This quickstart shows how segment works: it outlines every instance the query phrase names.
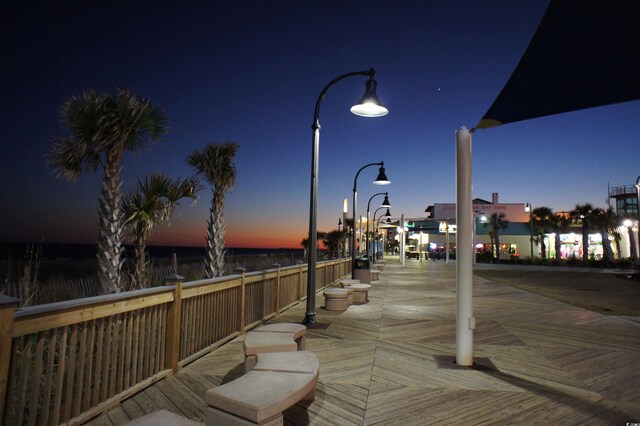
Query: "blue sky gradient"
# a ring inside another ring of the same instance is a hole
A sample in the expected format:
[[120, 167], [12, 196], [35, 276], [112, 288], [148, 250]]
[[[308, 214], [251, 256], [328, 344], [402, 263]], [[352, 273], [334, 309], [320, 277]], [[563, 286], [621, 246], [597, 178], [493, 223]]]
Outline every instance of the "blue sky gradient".
[[[123, 173], [125, 190], [134, 186], [136, 178], [159, 170], [177, 178], [192, 174], [185, 156], [213, 141], [233, 140], [240, 145], [236, 160], [238, 187], [226, 197], [227, 239], [229, 246], [257, 247], [298, 247], [308, 228], [312, 118], [315, 102], [322, 88], [339, 74], [376, 67], [379, 96], [391, 112], [385, 118], [365, 119], [349, 113], [350, 106], [363, 94], [365, 78], [353, 77], [339, 83], [328, 92], [321, 109], [318, 230], [336, 229], [344, 197], [350, 200], [354, 174], [365, 163], [383, 161], [392, 184], [384, 189], [389, 191], [393, 215], [421, 216], [429, 204], [455, 201], [455, 129], [474, 126], [493, 102], [522, 56], [548, 5], [548, 1], [330, 1], [315, 2], [285, 1], [145, 2], [27, 2], [9, 0], [0, 22], [2, 100], [0, 109], [1, 177], [0, 241], [95, 242], [100, 174], [84, 175], [75, 184], [55, 179], [46, 166], [46, 155], [51, 139], [65, 133], [59, 124], [58, 109], [67, 97], [88, 88], [111, 92], [121, 83], [163, 108], [169, 117], [171, 130], [161, 143], [125, 158]], [[489, 199], [497, 191], [501, 201], [546, 205], [557, 211], [570, 210], [577, 202], [605, 206], [608, 185], [632, 184], [639, 173], [637, 131], [640, 105], [637, 101], [516, 123], [474, 133], [473, 160], [474, 197]], [[184, 202], [178, 217], [152, 235], [152, 244], [203, 245], [211, 192], [205, 189], [194, 207]], [[378, 171], [372, 167], [361, 173], [358, 184], [361, 215], [370, 196], [380, 190], [370, 183]]]

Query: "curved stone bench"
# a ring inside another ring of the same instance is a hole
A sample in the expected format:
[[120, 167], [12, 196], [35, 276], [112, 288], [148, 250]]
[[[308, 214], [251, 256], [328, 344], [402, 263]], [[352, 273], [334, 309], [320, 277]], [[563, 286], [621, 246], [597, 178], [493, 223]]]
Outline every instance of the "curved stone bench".
[[297, 351], [298, 346], [294, 339], [292, 333], [272, 332], [248, 332], [245, 337], [243, 344], [245, 359], [245, 371], [249, 371], [255, 366], [257, 359], [257, 355], [261, 353]]
[[305, 337], [307, 329], [305, 325], [294, 323], [273, 323], [260, 326], [250, 331], [253, 332], [269, 332], [292, 333], [294, 341], [296, 341], [297, 345], [297, 350], [301, 351], [305, 349]]
[[207, 425], [248, 425], [253, 424], [274, 426], [283, 424], [282, 412], [302, 400], [313, 400], [315, 396], [315, 389], [319, 374], [319, 363], [315, 353], [307, 351], [280, 353], [265, 353], [259, 354], [255, 367], [249, 372], [235, 380], [207, 391], [206, 396], [206, 401], [208, 405]]
[[354, 291], [353, 296], [353, 304], [362, 304], [368, 302], [368, 292], [371, 287], [371, 284], [352, 284], [347, 286], [342, 285], [344, 289], [351, 289]]
[[343, 311], [347, 309], [349, 304], [348, 301], [348, 291], [343, 288], [329, 288], [324, 290], [323, 294], [325, 298], [325, 309], [329, 311]]
[[345, 279], [340, 279], [339, 282], [342, 286], [343, 285], [359, 284], [361, 283], [359, 279], [343, 278]]

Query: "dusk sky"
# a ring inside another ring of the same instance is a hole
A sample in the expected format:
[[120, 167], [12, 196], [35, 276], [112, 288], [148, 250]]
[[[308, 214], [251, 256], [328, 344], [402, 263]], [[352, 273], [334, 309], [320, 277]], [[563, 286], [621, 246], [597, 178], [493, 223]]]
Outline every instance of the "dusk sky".
[[[59, 124], [59, 109], [65, 99], [88, 88], [113, 92], [120, 83], [162, 108], [170, 119], [170, 131], [161, 142], [126, 158], [123, 164], [124, 189], [132, 188], [137, 178], [156, 171], [183, 178], [193, 174], [184, 158], [213, 141], [235, 141], [240, 145], [236, 159], [238, 187], [226, 196], [227, 245], [231, 247], [298, 247], [308, 231], [313, 108], [320, 91], [330, 80], [346, 72], [376, 68], [379, 96], [390, 112], [385, 118], [356, 117], [348, 110], [363, 94], [366, 77], [350, 77], [330, 89], [321, 106], [318, 230], [336, 230], [344, 198], [351, 200], [353, 177], [362, 165], [383, 160], [392, 185], [383, 188], [372, 185], [378, 168], [367, 168], [358, 178], [359, 214], [364, 214], [370, 195], [388, 190], [393, 216], [424, 217], [427, 205], [455, 201], [455, 131], [462, 126], [474, 127], [502, 89], [526, 49], [549, 3], [545, 0], [429, 1], [243, 1], [178, 2], [98, 1], [39, 2], [7, 0], [0, 18], [0, 50], [2, 97], [0, 110], [1, 178], [0, 242], [95, 242], [97, 233], [97, 202], [101, 172], [83, 175], [74, 183], [56, 179], [46, 165], [46, 155], [52, 139], [67, 133]], [[550, 206], [556, 211], [570, 210], [579, 202], [605, 207], [608, 187], [634, 183], [640, 172], [637, 128], [640, 116], [640, 102], [636, 101], [525, 121], [473, 133], [473, 196], [490, 200], [495, 191], [503, 202]], [[184, 201], [171, 225], [157, 229], [150, 243], [173, 245], [203, 245], [211, 193], [208, 188], [200, 192], [196, 206]]]

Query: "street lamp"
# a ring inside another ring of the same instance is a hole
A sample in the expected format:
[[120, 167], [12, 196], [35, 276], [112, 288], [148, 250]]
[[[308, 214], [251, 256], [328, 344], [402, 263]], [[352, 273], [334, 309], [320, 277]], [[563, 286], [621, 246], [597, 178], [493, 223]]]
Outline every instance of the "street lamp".
[[318, 165], [320, 130], [320, 124], [319, 120], [321, 103], [328, 89], [339, 81], [352, 76], [370, 76], [365, 85], [365, 93], [357, 105], [351, 107], [351, 112], [357, 115], [367, 117], [378, 117], [386, 115], [388, 111], [380, 102], [376, 94], [375, 70], [372, 66], [368, 71], [362, 71], [350, 72], [339, 76], [327, 84], [322, 90], [315, 104], [314, 117], [312, 127], [312, 148], [310, 202], [309, 229], [309, 248], [307, 279], [307, 300], [304, 324], [316, 324], [315, 301], [316, 279], [317, 241], [317, 197]]
[[[357, 179], [361, 171], [368, 167], [373, 166], [380, 166], [378, 175], [376, 179], [373, 183], [377, 185], [387, 185], [391, 183], [386, 176], [384, 166], [384, 162], [380, 162], [378, 163], [371, 163], [367, 164], [360, 168], [356, 174], [354, 179], [353, 194], [353, 214], [352, 218], [355, 225], [356, 221], [355, 221], [357, 209]], [[351, 255], [352, 265], [352, 279], [354, 276], [354, 270], [356, 254], [356, 230], [354, 225], [352, 238], [352, 251]]]
[[[367, 258], [369, 255], [369, 234], [370, 204], [373, 198], [380, 195], [384, 195], [385, 197], [383, 202], [381, 203], [380, 208], [386, 207], [389, 208], [391, 207], [388, 197], [388, 192], [381, 192], [373, 195], [369, 200], [367, 206], [366, 216], [367, 220], [366, 241], [366, 252]], [[375, 220], [375, 211], [374, 213], [374, 222]]]
[[[528, 201], [525, 205], [525, 212], [529, 212], [530, 224], [530, 255], [533, 260], [534, 255], [533, 252], [533, 234], [532, 213], [532, 206]], [[557, 251], [560, 248], [556, 248]]]
[[[374, 232], [376, 236], [376, 242], [374, 256], [373, 255], [374, 261], [377, 257], [378, 249], [378, 228], [379, 222], [382, 218], [387, 217], [388, 220], [391, 215], [390, 212], [389, 207], [383, 206], [380, 207], [374, 211], [373, 219], [374, 225]], [[386, 213], [379, 218], [377, 222], [376, 221], [376, 215], [378, 211], [383, 209], [385, 208], [387, 209]], [[386, 201], [386, 196], [385, 199]]]

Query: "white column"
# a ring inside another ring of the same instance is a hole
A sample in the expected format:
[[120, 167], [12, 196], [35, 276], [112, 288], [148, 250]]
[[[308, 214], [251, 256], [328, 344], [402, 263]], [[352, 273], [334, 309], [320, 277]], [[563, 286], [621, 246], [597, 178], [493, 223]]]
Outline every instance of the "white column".
[[422, 231], [420, 231], [419, 238], [419, 260], [422, 261], [422, 251], [423, 239], [423, 235]]
[[456, 132], [456, 212], [457, 234], [456, 280], [457, 296], [456, 329], [456, 364], [463, 366], [473, 366], [473, 331], [475, 327], [475, 319], [473, 315], [473, 288], [472, 284], [473, 266], [472, 262], [473, 254], [473, 217], [472, 194], [472, 143], [470, 131], [464, 127]]
[[401, 239], [400, 244], [400, 252], [401, 264], [403, 268], [405, 265], [405, 257], [406, 259], [405, 250], [405, 225], [404, 214], [401, 215], [400, 226], [401, 230], [399, 234], [400, 234]]

